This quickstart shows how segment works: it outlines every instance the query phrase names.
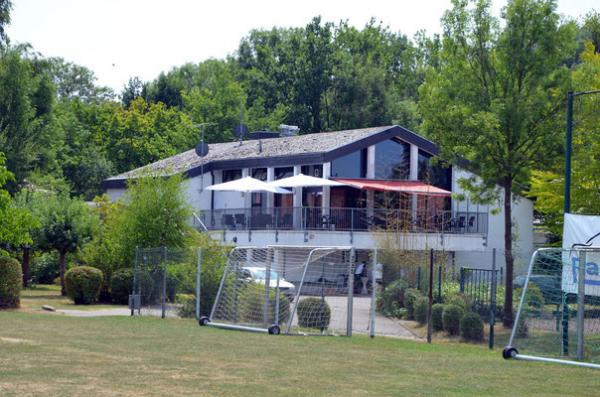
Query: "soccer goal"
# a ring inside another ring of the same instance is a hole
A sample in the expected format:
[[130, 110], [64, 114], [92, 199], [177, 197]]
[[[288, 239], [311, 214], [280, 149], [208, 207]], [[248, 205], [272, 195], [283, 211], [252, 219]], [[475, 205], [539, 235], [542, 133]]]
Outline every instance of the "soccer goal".
[[533, 254], [526, 275], [515, 279], [514, 286], [519, 293], [519, 304], [514, 324], [507, 347], [503, 351], [503, 358], [533, 361], [539, 361], [582, 366], [600, 369], [600, 248], [587, 248], [581, 247], [569, 250], [550, 248], [539, 249]]
[[313, 334], [326, 335], [340, 332], [351, 333], [352, 325], [351, 321], [354, 268], [354, 250], [350, 247], [267, 246], [269, 247], [235, 247], [230, 253], [210, 315], [199, 320], [199, 325], [273, 334], [286, 333]]

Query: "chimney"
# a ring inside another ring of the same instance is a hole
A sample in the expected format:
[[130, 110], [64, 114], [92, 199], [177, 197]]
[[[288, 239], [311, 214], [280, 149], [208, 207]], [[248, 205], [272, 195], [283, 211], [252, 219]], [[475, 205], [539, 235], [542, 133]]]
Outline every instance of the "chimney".
[[280, 136], [283, 137], [295, 136], [298, 135], [300, 130], [298, 126], [280, 124], [279, 126]]

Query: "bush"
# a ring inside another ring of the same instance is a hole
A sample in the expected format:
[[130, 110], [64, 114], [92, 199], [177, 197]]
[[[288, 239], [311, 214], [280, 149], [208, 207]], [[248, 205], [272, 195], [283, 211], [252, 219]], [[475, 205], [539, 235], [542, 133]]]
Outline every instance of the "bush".
[[299, 301], [297, 309], [298, 321], [299, 326], [309, 328], [317, 328], [323, 330], [328, 328], [330, 322], [331, 312], [329, 305], [326, 302], [319, 298], [306, 298]]
[[407, 289], [404, 295], [404, 303], [407, 310], [407, 319], [412, 320], [414, 319], [414, 305], [417, 299], [418, 298], [422, 296], [422, 295], [419, 290], [415, 289]]
[[464, 313], [463, 307], [453, 304], [449, 304], [444, 308], [442, 316], [443, 329], [450, 335], [458, 335], [460, 330], [460, 320]]
[[378, 310], [387, 316], [391, 316], [398, 309], [404, 307], [404, 295], [408, 286], [405, 280], [398, 279], [387, 286], [377, 297], [377, 304]]
[[426, 296], [421, 296], [416, 299], [414, 306], [414, 317], [417, 322], [422, 325], [427, 323], [427, 319], [429, 300]]
[[43, 253], [34, 259], [31, 264], [31, 281], [35, 284], [53, 284], [55, 278], [59, 277], [59, 271], [58, 256], [54, 253]]
[[407, 317], [407, 309], [405, 308], [397, 308], [393, 313], [393, 317], [395, 317], [399, 319], [403, 319]]
[[176, 298], [176, 302], [180, 305], [177, 311], [178, 316], [184, 318], [195, 318], [196, 299], [195, 295], [191, 294], [178, 294]]
[[65, 285], [67, 295], [73, 300], [75, 304], [89, 304], [97, 301], [103, 281], [103, 273], [98, 269], [87, 266], [78, 266], [67, 271], [65, 275]]
[[130, 293], [131, 294], [133, 286], [133, 273], [132, 269], [121, 269], [114, 272], [111, 277], [110, 282], [110, 292], [111, 298], [114, 303], [121, 304], [127, 304]]
[[22, 272], [20, 263], [12, 258], [6, 257], [0, 257], [0, 309], [17, 308], [20, 306], [20, 294], [22, 286]]
[[[240, 291], [239, 300], [239, 317], [242, 322], [251, 323], [263, 323], [263, 313], [265, 298], [265, 286], [259, 283], [249, 283]], [[279, 306], [279, 323], [286, 322], [290, 314], [290, 303], [283, 293], [280, 293]], [[276, 295], [274, 290], [270, 289], [269, 299], [270, 301], [270, 310], [268, 322], [271, 324], [275, 322], [276, 302]]]
[[448, 295], [444, 300], [444, 304], [445, 303], [449, 305], [455, 305], [459, 306], [466, 312], [471, 310], [471, 307], [472, 303], [469, 298], [465, 295], [459, 292], [455, 293], [453, 293]]
[[442, 319], [443, 313], [445, 306], [444, 304], [434, 304], [432, 307], [432, 327], [434, 331], [442, 331], [443, 329], [443, 323]]
[[482, 320], [479, 314], [473, 312], [469, 312], [464, 314], [460, 320], [460, 333], [463, 339], [467, 341], [479, 341], [483, 340], [483, 335], [484, 325]]

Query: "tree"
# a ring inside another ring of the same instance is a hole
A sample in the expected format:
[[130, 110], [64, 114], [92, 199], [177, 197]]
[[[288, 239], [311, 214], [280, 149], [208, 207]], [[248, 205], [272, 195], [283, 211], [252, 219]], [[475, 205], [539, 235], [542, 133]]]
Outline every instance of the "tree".
[[115, 95], [109, 87], [100, 87], [95, 84], [97, 79], [92, 71], [86, 67], [69, 62], [59, 57], [46, 59], [56, 90], [56, 93], [59, 99], [76, 99], [87, 102], [94, 101], [112, 99]]
[[[574, 112], [574, 123], [575, 127], [573, 137], [571, 209], [571, 213], [590, 214], [600, 214], [600, 110], [600, 94], [592, 95], [577, 97]], [[542, 216], [544, 225], [557, 241], [561, 238], [563, 229], [564, 187], [564, 162], [561, 157], [553, 166], [547, 169], [533, 171], [532, 180], [529, 196], [536, 198], [536, 209]], [[581, 63], [572, 71], [572, 88], [576, 91], [600, 90], [600, 55], [592, 41], [587, 41], [581, 56]]]
[[424, 119], [423, 127], [428, 136], [440, 144], [443, 158], [454, 161], [459, 156], [470, 160], [470, 167], [479, 178], [463, 181], [464, 186], [480, 198], [494, 192], [498, 184], [504, 191], [499, 200], [504, 209], [504, 243], [506, 259], [506, 287], [503, 323], [507, 327], [512, 325], [513, 295], [512, 287], [514, 260], [513, 253], [512, 203], [518, 195], [522, 195], [529, 181], [531, 169], [545, 165], [560, 146], [560, 131], [554, 118], [561, 109], [569, 75], [562, 62], [574, 53], [576, 26], [572, 23], [561, 23], [554, 0], [511, 0], [503, 10], [504, 25], [502, 29], [496, 19], [490, 15], [490, 0], [453, 0], [453, 8], [443, 16], [443, 33], [440, 68], [429, 71], [420, 92], [420, 110]]
[[193, 147], [197, 142], [197, 131], [188, 117], [182, 112], [176, 108], [168, 108], [164, 103], [148, 103], [142, 98], [137, 98], [130, 105], [129, 109], [116, 108], [103, 134], [107, 154], [117, 172], [124, 172], [179, 153]]
[[59, 194], [38, 193], [32, 202], [32, 211], [40, 222], [40, 227], [34, 231], [34, 241], [41, 250], [58, 250], [61, 285], [61, 295], [66, 295], [64, 279], [66, 267], [66, 256], [80, 248], [91, 239], [97, 227], [98, 221], [97, 216], [87, 204], [79, 199], [71, 198], [67, 195]]
[[131, 102], [137, 98], [142, 96], [144, 88], [144, 84], [138, 76], [129, 79], [127, 84], [125, 85], [121, 94], [121, 99], [122, 105], [126, 108], [130, 107]]
[[3, 188], [5, 184], [15, 177], [6, 169], [4, 156], [0, 151], [0, 250], [12, 247], [17, 247], [21, 245], [31, 243], [31, 237], [29, 231], [36, 223], [30, 212], [15, 205], [8, 192]]
[[0, 0], [0, 51], [2, 48], [4, 43], [8, 43], [8, 38], [5, 31], [5, 26], [9, 24], [11, 20], [10, 17], [10, 12], [12, 8], [12, 0]]

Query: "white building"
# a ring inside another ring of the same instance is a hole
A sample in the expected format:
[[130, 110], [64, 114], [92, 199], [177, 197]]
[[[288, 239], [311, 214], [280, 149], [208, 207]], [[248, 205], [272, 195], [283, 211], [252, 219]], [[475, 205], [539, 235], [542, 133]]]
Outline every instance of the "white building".
[[[495, 248], [502, 252], [504, 245], [504, 217], [502, 205], [475, 205], [467, 200], [459, 201], [455, 195], [462, 193], [458, 180], [473, 175], [462, 166], [445, 168], [431, 163], [430, 159], [439, 153], [435, 144], [400, 126], [388, 126], [362, 129], [293, 136], [281, 136], [277, 133], [258, 132], [250, 134], [250, 140], [211, 144], [207, 156], [200, 158], [191, 150], [106, 180], [103, 185], [113, 201], [124, 195], [127, 180], [141, 170], [184, 173], [187, 195], [198, 216], [214, 238], [231, 244], [260, 246], [271, 245], [302, 245], [307, 246], [352, 245], [358, 250], [372, 250], [392, 229], [407, 236], [405, 248], [414, 250], [441, 249], [461, 257], [461, 263], [484, 268], [476, 259], [481, 251]], [[208, 186], [247, 176], [269, 181], [283, 178], [300, 173], [341, 180], [349, 186], [296, 189], [291, 196], [266, 193], [243, 194], [235, 192], [216, 192], [205, 190]], [[526, 263], [533, 250], [533, 206], [531, 200], [520, 198], [513, 202], [516, 263]]]

